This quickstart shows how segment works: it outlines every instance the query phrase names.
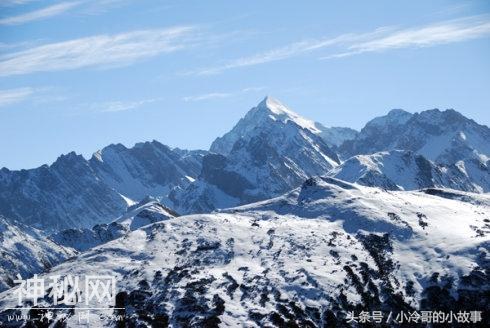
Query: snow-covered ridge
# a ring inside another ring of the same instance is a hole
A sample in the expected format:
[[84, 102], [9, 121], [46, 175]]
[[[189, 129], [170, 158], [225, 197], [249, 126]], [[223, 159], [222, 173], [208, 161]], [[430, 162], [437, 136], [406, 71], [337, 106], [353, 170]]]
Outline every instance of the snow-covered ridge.
[[179, 216], [177, 213], [161, 204], [155, 199], [151, 197], [147, 197], [139, 203], [128, 207], [128, 211], [109, 224], [100, 224], [96, 225], [90, 229], [69, 229], [61, 231], [50, 236], [49, 239], [60, 245], [74, 249], [78, 251], [85, 251], [89, 249], [121, 237], [132, 231], [147, 225]]
[[51, 166], [45, 165], [35, 169], [15, 171], [4, 169], [0, 170], [0, 214], [28, 225], [43, 230], [47, 233], [73, 227], [89, 227], [102, 222], [124, 211], [127, 205], [123, 197], [100, 180], [87, 160], [71, 151], [69, 154], [60, 156]]
[[454, 165], [445, 166], [440, 164], [436, 164], [426, 159], [426, 158], [411, 151], [393, 150], [366, 155], [360, 155], [354, 156], [328, 172], [329, 176], [350, 182], [355, 182], [363, 185], [377, 187], [392, 190], [413, 190], [425, 188], [436, 187], [454, 189], [473, 192], [490, 191], [490, 185], [484, 184], [479, 185], [477, 181], [473, 181], [463, 170]]
[[113, 222], [121, 225], [125, 227], [130, 231], [132, 231], [149, 224], [177, 217], [179, 216], [179, 214], [158, 202], [158, 200], [152, 197], [147, 197], [138, 203], [128, 208], [127, 212]]
[[72, 249], [66, 248], [59, 245], [44, 237], [41, 232], [35, 229], [24, 225], [11, 219], [7, 219], [0, 215], [0, 292], [13, 286], [18, 274], [23, 278], [29, 278], [34, 274], [43, 272], [55, 265], [60, 263], [76, 254]]
[[106, 184], [128, 198], [138, 201], [149, 195], [164, 198], [173, 187], [187, 185], [190, 178], [196, 178], [201, 168], [201, 159], [208, 152], [202, 151], [189, 151], [176, 148], [173, 149], [154, 140], [151, 142], [137, 143], [133, 148], [126, 148], [123, 144], [110, 145], [95, 153], [89, 162], [99, 178]]
[[384, 151], [401, 150], [410, 151], [423, 156], [435, 164], [442, 166], [443, 180], [449, 180], [456, 181], [456, 184], [439, 184], [457, 189], [484, 192], [490, 191], [490, 128], [479, 124], [454, 110], [450, 109], [443, 111], [434, 109], [412, 114], [401, 111], [392, 111], [387, 115], [368, 122], [355, 139], [346, 141], [339, 149], [344, 159], [354, 155], [364, 155]]
[[370, 154], [375, 152], [399, 149], [404, 150], [410, 150], [423, 155], [428, 159], [444, 164], [455, 164], [458, 160], [475, 159], [480, 160], [482, 155], [490, 158], [490, 129], [486, 126], [478, 124], [452, 109], [441, 111], [437, 109], [433, 109], [413, 114], [399, 110], [393, 110], [385, 116], [376, 118], [367, 123], [356, 139], [346, 142], [340, 149], [344, 155]]

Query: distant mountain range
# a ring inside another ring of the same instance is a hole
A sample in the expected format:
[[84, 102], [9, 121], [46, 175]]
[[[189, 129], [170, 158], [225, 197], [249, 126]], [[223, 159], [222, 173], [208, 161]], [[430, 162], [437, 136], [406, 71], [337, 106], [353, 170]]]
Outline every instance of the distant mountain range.
[[156, 141], [137, 144], [129, 149], [120, 144], [109, 146], [95, 153], [91, 159], [87, 160], [73, 152], [59, 157], [52, 165], [44, 165], [38, 168], [29, 170], [11, 171], [5, 168], [0, 170], [0, 214], [47, 232], [54, 232], [70, 228], [90, 228], [96, 224], [108, 223], [125, 211], [127, 207], [150, 195], [165, 197], [171, 189], [177, 186], [185, 187], [198, 176], [201, 170], [202, 157], [208, 152], [202, 151], [189, 151], [169, 148]]
[[181, 213], [203, 213], [275, 197], [296, 187], [311, 176], [332, 176], [352, 182], [394, 190], [410, 190], [429, 187], [441, 187], [476, 192], [490, 192], [490, 129], [471, 120], [453, 110], [440, 111], [435, 109], [413, 114], [397, 109], [368, 122], [360, 132], [347, 128], [327, 128], [321, 124], [302, 117], [271, 97], [267, 97], [253, 108], [227, 133], [213, 142], [209, 151], [190, 151], [170, 148], [156, 141], [140, 143], [129, 149], [120, 144], [110, 145], [97, 152], [88, 160], [74, 153], [60, 156], [53, 164], [29, 170], [11, 171], [5, 168], [0, 170], [0, 214], [46, 232], [55, 232], [72, 228], [90, 229], [93, 225], [108, 223], [123, 213], [127, 207], [149, 196], [155, 197], [163, 203]]

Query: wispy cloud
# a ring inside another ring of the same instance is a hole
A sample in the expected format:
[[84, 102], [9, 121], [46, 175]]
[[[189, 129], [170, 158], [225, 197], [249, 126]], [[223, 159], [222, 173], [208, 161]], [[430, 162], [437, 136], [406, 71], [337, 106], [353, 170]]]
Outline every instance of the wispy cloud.
[[29, 87], [25, 87], [21, 88], [1, 90], [0, 91], [0, 107], [3, 107], [11, 105], [25, 100], [29, 97], [34, 93], [34, 89]]
[[157, 100], [155, 99], [145, 99], [147, 100], [131, 101], [115, 101], [106, 103], [105, 106], [106, 108], [101, 111], [108, 112], [117, 112], [130, 110], [138, 108], [146, 104], [155, 102]]
[[23, 101], [30, 97], [34, 92], [34, 90], [35, 89], [26, 87], [27, 88], [18, 88], [14, 89], [0, 90], [0, 107], [4, 107], [10, 105]]
[[428, 47], [437, 45], [464, 41], [483, 37], [490, 36], [490, 21], [488, 17], [472, 17], [463, 19], [453, 20], [421, 27], [399, 30], [393, 32], [387, 35], [367, 41], [353, 44], [348, 47], [348, 51], [324, 57], [327, 58], [344, 57], [369, 52], [378, 52], [395, 49], [414, 47]]
[[75, 2], [63, 2], [53, 5], [19, 15], [2, 18], [0, 20], [0, 25], [17, 25], [26, 23], [32, 21], [39, 20], [58, 15], [63, 13], [81, 4], [81, 1]]
[[44, 105], [48, 103], [60, 102], [68, 99], [66, 92], [67, 91], [59, 88], [60, 87], [46, 86], [37, 86], [35, 87], [23, 87], [19, 88], [11, 89], [0, 90], [0, 107], [5, 107], [19, 103], [27, 103], [31, 106]]
[[[70, 98], [66, 96], [66, 90], [60, 90], [60, 88], [46, 86], [48, 87], [26, 87], [11, 89], [0, 90], [0, 108], [23, 102], [27, 102], [31, 105], [42, 105], [55, 102], [65, 101]], [[151, 99], [129, 100], [118, 100], [106, 101], [87, 103], [79, 105], [80, 109], [86, 110], [88, 109], [95, 112], [118, 112], [136, 109], [148, 104], [154, 103], [162, 100], [162, 98], [149, 98]]]
[[20, 5], [34, 1], [36, 0], [0, 0], [0, 6], [5, 6]]
[[237, 58], [218, 65], [185, 72], [184, 75], [206, 75], [219, 73], [228, 70], [243, 67], [253, 66], [266, 63], [288, 59], [321, 50], [326, 50], [336, 53], [319, 58], [326, 59], [349, 56], [366, 52], [380, 51], [397, 48], [433, 46], [439, 44], [457, 42], [483, 37], [490, 35], [490, 21], [488, 16], [474, 16], [456, 20], [446, 21], [430, 25], [405, 29], [394, 27], [381, 27], [371, 32], [365, 33], [348, 33], [333, 37], [304, 40], [293, 43], [249, 56]]
[[227, 98], [250, 92], [257, 92], [262, 91], [266, 89], [265, 87], [248, 87], [234, 92], [215, 92], [193, 96], [187, 96], [182, 98], [183, 101], [188, 102], [193, 102], [217, 99]]
[[[72, 10], [73, 8], [77, 8], [77, 14], [88, 15], [96, 15], [104, 13], [130, 2], [132, 0], [76, 0], [78, 1], [62, 2], [35, 10], [18, 15], [0, 18], [0, 25], [17, 25], [57, 16]], [[5, 7], [26, 4], [37, 0], [0, 0], [0, 7]]]
[[32, 40], [30, 41], [26, 41], [16, 42], [10, 43], [0, 42], [0, 54], [7, 51], [11, 51], [23, 49], [34, 46], [34, 45], [39, 44], [39, 41]]
[[253, 92], [259, 92], [264, 90], [268, 88], [262, 86], [260, 87], [248, 87], [241, 90], [242, 93]]
[[82, 14], [93, 15], [97, 15], [102, 14], [115, 9], [126, 4], [131, 2], [131, 0], [87, 0], [85, 5], [81, 12]]
[[128, 65], [138, 60], [162, 54], [176, 51], [192, 45], [194, 28], [185, 26], [164, 29], [135, 31], [113, 35], [100, 35], [44, 45], [5, 55], [0, 57], [0, 76], [5, 76], [41, 72], [67, 70], [89, 67], [114, 67]]
[[193, 96], [187, 96], [182, 99], [186, 102], [192, 102], [206, 100], [214, 99], [219, 98], [227, 98], [232, 96], [232, 93], [225, 93], [213, 92], [215, 93], [210, 93]]
[[83, 105], [83, 107], [87, 107], [93, 111], [102, 112], [118, 112], [132, 110], [139, 108], [147, 104], [153, 103], [159, 101], [160, 99], [153, 98], [155, 99], [146, 99], [131, 101], [119, 101], [121, 100], [94, 103], [87, 105]]
[[[354, 39], [357, 40], [365, 38], [369, 35], [363, 35], [345, 34], [336, 37], [319, 39], [306, 40], [295, 42], [285, 46], [273, 49], [247, 57], [243, 57], [224, 63], [224, 64], [188, 72], [184, 73], [187, 75], [202, 75], [215, 74], [227, 70], [242, 67], [252, 66], [265, 63], [282, 60], [289, 58], [294, 57], [326, 47], [348, 42]], [[378, 33], [379, 31], [374, 32]]]

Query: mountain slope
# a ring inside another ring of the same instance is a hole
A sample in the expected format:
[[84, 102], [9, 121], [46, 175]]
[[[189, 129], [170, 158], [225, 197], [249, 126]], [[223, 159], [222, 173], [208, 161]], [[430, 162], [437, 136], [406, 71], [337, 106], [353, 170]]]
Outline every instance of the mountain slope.
[[56, 243], [65, 247], [69, 247], [79, 251], [85, 251], [96, 246], [100, 245], [123, 236], [128, 233], [141, 227], [149, 224], [173, 218], [178, 216], [178, 214], [161, 204], [156, 200], [150, 197], [147, 197], [137, 204], [130, 206], [125, 214], [109, 224], [99, 224], [90, 229], [69, 229], [61, 231], [50, 236], [49, 239]]
[[0, 215], [0, 292], [13, 286], [18, 273], [25, 279], [30, 277], [34, 274], [39, 273], [54, 266], [75, 255], [75, 251], [63, 247], [45, 239], [39, 231], [9, 219], [9, 220]]
[[[346, 317], [349, 311], [383, 311], [385, 316], [390, 312], [439, 309], [445, 311], [463, 309], [483, 311], [490, 305], [485, 295], [490, 289], [488, 273], [489, 196], [461, 193], [468, 201], [460, 201], [419, 192], [385, 192], [378, 189], [358, 186], [329, 178], [315, 178], [307, 181], [299, 188], [281, 197], [213, 214], [188, 216], [157, 223], [132, 232], [128, 235], [80, 255], [75, 261], [57, 266], [50, 274], [85, 276], [89, 274], [116, 275], [118, 283], [117, 305], [126, 309], [91, 311], [91, 326], [111, 325], [107, 315], [116, 314], [125, 315], [123, 324], [134, 325], [245, 326], [249, 327], [278, 326], [310, 327], [336, 324], [347, 328]], [[0, 295], [0, 308], [14, 306], [8, 292]], [[78, 321], [76, 305], [74, 310], [60, 311], [68, 314], [67, 325]], [[0, 314], [0, 322], [9, 313], [21, 314], [23, 310], [9, 310]], [[49, 307], [49, 300], [43, 300], [40, 305]], [[96, 303], [90, 306], [112, 305]]]
[[127, 204], [123, 197], [98, 179], [94, 171], [83, 157], [72, 152], [61, 156], [50, 166], [44, 165], [38, 168], [29, 170], [11, 171], [4, 168], [0, 170], [0, 214], [19, 221], [25, 224], [50, 232], [75, 227], [89, 227], [115, 216], [125, 210]]
[[172, 149], [156, 141], [137, 143], [133, 148], [127, 148], [121, 144], [111, 145], [95, 153], [90, 160], [90, 165], [102, 181], [113, 189], [130, 198], [138, 201], [149, 195], [154, 196], [166, 196], [171, 189], [176, 186], [185, 186], [197, 176], [201, 169], [201, 161], [206, 151], [189, 151], [177, 149]]
[[473, 184], [470, 178], [455, 166], [448, 166], [436, 165], [421, 155], [418, 155], [410, 151], [394, 150], [387, 152], [380, 152], [369, 155], [358, 155], [351, 158], [329, 171], [328, 176], [337, 178], [345, 181], [358, 183], [363, 185], [382, 188], [392, 190], [413, 190], [434, 187], [447, 188], [475, 192], [480, 191], [478, 186]]
[[251, 202], [279, 195], [297, 186], [310, 176], [325, 174], [330, 169], [339, 163], [338, 157], [326, 144], [315, 129], [315, 123], [299, 116], [274, 99], [267, 97], [245, 115], [231, 131], [215, 141], [210, 149], [222, 154], [209, 154], [203, 158], [202, 169], [198, 179], [185, 189], [175, 190], [170, 196], [175, 208], [182, 213], [208, 212], [218, 208], [228, 207]]
[[97, 224], [108, 223], [126, 211], [127, 206], [142, 199], [148, 195], [158, 197], [164, 201], [171, 189], [178, 186], [185, 187], [196, 178], [201, 169], [202, 156], [208, 152], [202, 151], [189, 151], [171, 148], [154, 141], [136, 144], [133, 148], [127, 148], [120, 144], [109, 146], [94, 154], [89, 161], [73, 152], [59, 157], [51, 166], [45, 165], [38, 168], [29, 170], [11, 171], [5, 168], [0, 169], [0, 214], [50, 233], [68, 229], [89, 229]]

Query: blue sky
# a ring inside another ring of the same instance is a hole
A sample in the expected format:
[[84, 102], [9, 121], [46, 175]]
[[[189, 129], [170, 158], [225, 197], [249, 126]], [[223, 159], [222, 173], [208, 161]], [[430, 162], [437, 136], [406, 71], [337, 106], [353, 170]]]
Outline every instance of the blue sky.
[[483, 124], [490, 125], [490, 5], [488, 1], [307, 1], [218, 1], [74, 0], [70, 1], [0, 0], [0, 165], [13, 169], [30, 168], [54, 161], [59, 155], [73, 150], [87, 157], [104, 145], [120, 142], [130, 147], [136, 142], [155, 139], [170, 146], [207, 149], [214, 138], [226, 132], [252, 107], [266, 95], [272, 95], [300, 114], [329, 126], [347, 126], [359, 129], [371, 118], [384, 114], [392, 108], [401, 108], [413, 112], [434, 108], [453, 108]]

